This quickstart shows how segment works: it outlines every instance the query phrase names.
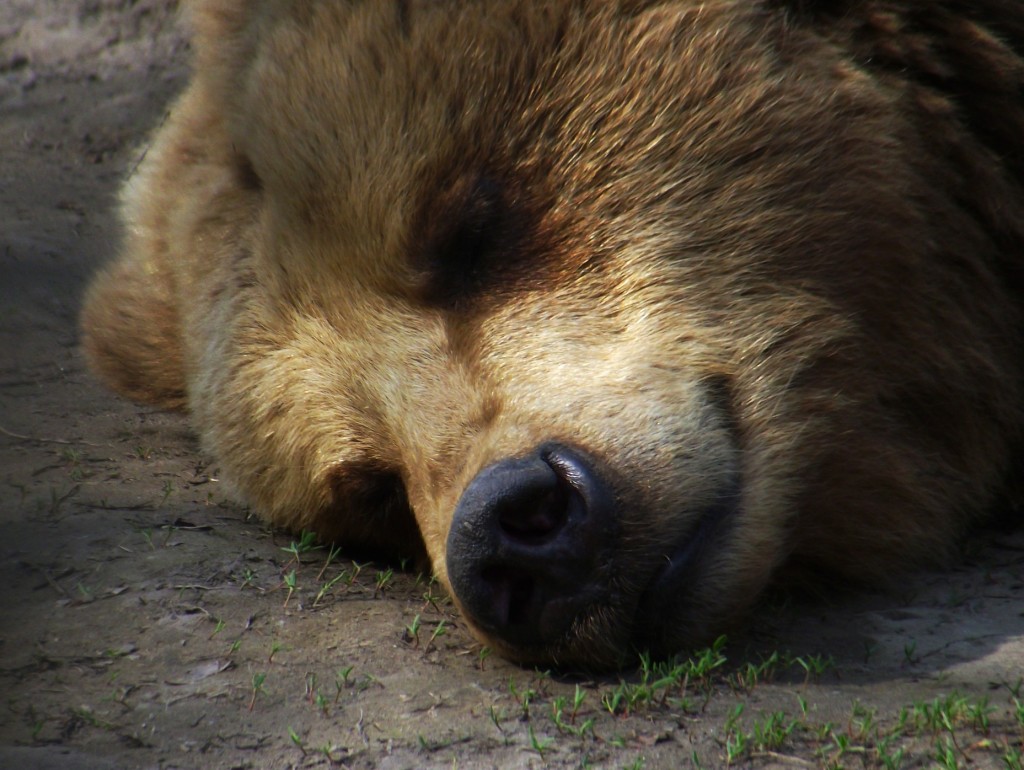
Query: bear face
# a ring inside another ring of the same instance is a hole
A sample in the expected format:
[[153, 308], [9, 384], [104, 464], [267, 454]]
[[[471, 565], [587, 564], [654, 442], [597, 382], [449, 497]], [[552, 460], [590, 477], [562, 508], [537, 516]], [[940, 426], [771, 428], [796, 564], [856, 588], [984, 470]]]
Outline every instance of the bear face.
[[[84, 344], [96, 369], [128, 396], [188, 409], [207, 450], [240, 497], [277, 525], [311, 529], [346, 546], [425, 557], [483, 643], [520, 662], [610, 667], [638, 648], [664, 654], [707, 639], [744, 611], [781, 567], [805, 565], [864, 580], [948, 555], [959, 534], [998, 498], [1021, 434], [1019, 246], [1024, 245], [1024, 204], [1006, 136], [974, 130], [988, 109], [1024, 126], [1019, 96], [1024, 65], [997, 33], [944, 7], [846, 13], [728, 2], [579, 7], [573, 3], [335, 3], [208, 0], [195, 7], [196, 73], [125, 193], [128, 234], [124, 252], [93, 284], [83, 314]], [[987, 79], [990, 103], [969, 102], [969, 76]], [[948, 44], [954, 32], [985, 44], [972, 52]]]

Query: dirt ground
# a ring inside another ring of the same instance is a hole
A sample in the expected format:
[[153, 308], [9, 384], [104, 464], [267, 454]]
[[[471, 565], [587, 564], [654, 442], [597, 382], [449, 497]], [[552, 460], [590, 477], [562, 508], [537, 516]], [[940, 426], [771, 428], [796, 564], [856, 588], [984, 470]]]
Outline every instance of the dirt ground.
[[215, 468], [202, 459], [184, 418], [124, 402], [100, 387], [86, 371], [77, 344], [76, 315], [86, 276], [116, 248], [115, 192], [145, 152], [145, 136], [161, 120], [187, 73], [188, 46], [168, 0], [1, 0], [0, 5], [0, 687], [0, 768], [581, 767], [934, 767], [1021, 768], [1024, 755], [1024, 532], [995, 532], [967, 545], [964, 562], [946, 573], [921, 575], [888, 594], [854, 593], [826, 599], [775, 595], [721, 648], [605, 678], [525, 670], [490, 656], [471, 640], [443, 594], [428, 578], [345, 557], [295, 536], [269, 531], [221, 495]]

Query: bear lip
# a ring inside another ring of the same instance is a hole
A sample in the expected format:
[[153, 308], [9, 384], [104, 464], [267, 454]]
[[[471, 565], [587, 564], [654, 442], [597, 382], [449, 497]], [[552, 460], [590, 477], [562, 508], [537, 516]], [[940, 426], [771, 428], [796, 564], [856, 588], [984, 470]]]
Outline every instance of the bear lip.
[[[639, 598], [637, 617], [659, 618], [665, 615], [666, 607], [686, 602], [685, 597], [693, 593], [695, 583], [699, 581], [701, 566], [714, 546], [720, 543], [732, 524], [740, 507], [741, 485], [737, 473], [719, 492], [714, 502], [705, 508], [696, 521], [662, 558], [667, 562], [656, 570]], [[643, 636], [660, 636], [663, 632], [655, 627], [653, 635], [648, 628]]]

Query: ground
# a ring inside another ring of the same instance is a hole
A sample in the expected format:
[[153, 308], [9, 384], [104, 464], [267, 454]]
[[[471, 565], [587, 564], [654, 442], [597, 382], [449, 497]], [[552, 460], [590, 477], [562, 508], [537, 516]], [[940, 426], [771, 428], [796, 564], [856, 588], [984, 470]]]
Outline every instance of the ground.
[[1024, 532], [992, 532], [968, 544], [964, 562], [947, 573], [921, 575], [888, 594], [847, 593], [824, 598], [775, 594], [719, 649], [684, 652], [675, 663], [599, 679], [523, 669], [489, 655], [472, 640], [438, 586], [397, 566], [357, 563], [294, 535], [269, 531], [223, 496], [183, 417], [129, 404], [103, 389], [84, 368], [74, 323], [85, 279], [116, 245], [115, 195], [145, 152], [145, 138], [184, 81], [189, 51], [167, 0], [6, 0], [0, 7], [0, 437], [0, 692], [0, 767], [41, 768], [525, 767], [785, 767], [1021, 767], [1024, 752]]

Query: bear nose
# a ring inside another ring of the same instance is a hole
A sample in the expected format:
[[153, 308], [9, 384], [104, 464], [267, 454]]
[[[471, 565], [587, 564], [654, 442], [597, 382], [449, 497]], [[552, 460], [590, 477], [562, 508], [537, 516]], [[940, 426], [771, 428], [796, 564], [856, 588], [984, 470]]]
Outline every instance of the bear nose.
[[447, 565], [451, 587], [467, 615], [481, 630], [515, 647], [526, 648], [553, 643], [566, 635], [578, 615], [608, 594], [609, 555], [616, 536], [612, 497], [591, 463], [574, 450], [559, 444], [546, 444], [524, 457], [503, 459], [483, 469], [468, 485], [456, 507], [447, 543]]

